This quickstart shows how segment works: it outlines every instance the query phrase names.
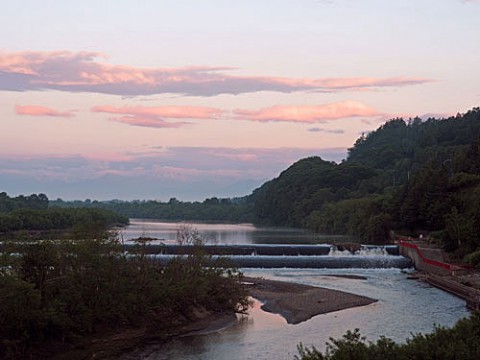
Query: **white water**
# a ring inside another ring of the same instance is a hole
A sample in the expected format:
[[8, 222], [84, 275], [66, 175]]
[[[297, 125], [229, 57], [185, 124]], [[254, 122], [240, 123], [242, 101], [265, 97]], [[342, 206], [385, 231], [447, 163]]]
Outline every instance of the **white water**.
[[[181, 338], [161, 347], [152, 346], [123, 356], [122, 359], [195, 360], [244, 360], [291, 359], [297, 354], [296, 347], [299, 342], [323, 349], [329, 337], [339, 338], [348, 330], [360, 328], [362, 334], [372, 341], [383, 335], [398, 341], [405, 341], [412, 333], [433, 331], [435, 324], [449, 326], [468, 314], [464, 301], [421, 282], [407, 279], [408, 274], [397, 269], [243, 269], [245, 275], [263, 277], [271, 279], [294, 282], [346, 291], [378, 299], [378, 302], [364, 307], [354, 308], [317, 316], [301, 324], [289, 325], [281, 316], [264, 312], [257, 306], [250, 311], [249, 317], [238, 321], [234, 326], [212, 334]], [[248, 224], [197, 224], [191, 225], [214, 243], [223, 244], [280, 244], [335, 243], [335, 237], [317, 238], [310, 233], [296, 229], [268, 228], [258, 228]], [[179, 223], [169, 223], [154, 221], [132, 220], [131, 225], [122, 231], [126, 240], [141, 236], [157, 237], [169, 241], [174, 241]], [[364, 248], [356, 255], [380, 257], [385, 255], [382, 248], [368, 249]], [[328, 275], [355, 275], [366, 276], [366, 280], [333, 277]], [[353, 256], [349, 253], [337, 251], [333, 248], [329, 256]]]

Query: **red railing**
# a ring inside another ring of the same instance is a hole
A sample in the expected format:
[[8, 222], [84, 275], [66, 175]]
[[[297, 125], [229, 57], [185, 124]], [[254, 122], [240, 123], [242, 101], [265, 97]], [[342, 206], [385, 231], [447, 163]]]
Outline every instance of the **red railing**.
[[[459, 297], [465, 299], [467, 303], [467, 307], [473, 310], [480, 310], [480, 291], [469, 286], [467, 286], [457, 281], [453, 281], [451, 278], [443, 276], [438, 276], [434, 275], [435, 271], [433, 273], [428, 270], [425, 279], [428, 283], [446, 291], [450, 292]], [[446, 263], [430, 259], [424, 256], [417, 244], [411, 242], [414, 239], [401, 236], [397, 236], [398, 243], [400, 247], [410, 248], [415, 250], [423, 263], [436, 267], [440, 269], [449, 271], [451, 275], [458, 275], [457, 270], [472, 270], [474, 266], [468, 265], [463, 265]]]
[[459, 265], [452, 264], [430, 259], [425, 257], [417, 245], [410, 242], [409, 238], [399, 236], [399, 246], [407, 247], [408, 248], [415, 249], [422, 261], [426, 264], [441, 268], [449, 271], [467, 269], [471, 267], [467, 266]]

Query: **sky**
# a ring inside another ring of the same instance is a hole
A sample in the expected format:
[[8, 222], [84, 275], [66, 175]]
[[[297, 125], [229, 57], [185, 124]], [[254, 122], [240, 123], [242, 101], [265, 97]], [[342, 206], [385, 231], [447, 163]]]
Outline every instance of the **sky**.
[[266, 181], [276, 177], [295, 161], [308, 156], [319, 156], [328, 161], [340, 162], [360, 135], [376, 129], [387, 120], [396, 117], [448, 117], [480, 105], [480, 0], [201, 0], [71, 0], [14, 0], [0, 3], [0, 190], [12, 195], [44, 193], [51, 199], [143, 199], [196, 201], [211, 197], [233, 197], [246, 195]]

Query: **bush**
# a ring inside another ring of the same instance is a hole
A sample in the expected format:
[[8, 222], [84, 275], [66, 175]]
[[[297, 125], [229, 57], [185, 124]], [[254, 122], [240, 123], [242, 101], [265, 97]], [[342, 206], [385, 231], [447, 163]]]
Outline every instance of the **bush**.
[[40, 338], [41, 338], [41, 329], [43, 321], [43, 316], [40, 304], [40, 293], [35, 289], [33, 284], [4, 273], [0, 273], [0, 358], [8, 358], [17, 355], [24, 355], [29, 343]]
[[330, 339], [324, 354], [314, 347], [306, 348], [301, 343], [298, 347], [299, 356], [294, 357], [298, 360], [446, 360], [453, 359], [472, 360], [480, 358], [480, 313], [476, 312], [469, 318], [462, 319], [452, 328], [438, 327], [430, 334], [417, 334], [410, 338], [403, 344], [398, 344], [390, 339], [382, 337], [375, 342], [366, 342], [365, 338], [361, 336], [359, 330], [349, 331], [340, 339]]
[[99, 329], [113, 329], [156, 323], [155, 330], [171, 328], [180, 319], [184, 319], [194, 307], [211, 311], [244, 311], [248, 305], [245, 291], [241, 283], [241, 274], [231, 269], [224, 269], [223, 265], [202, 254], [200, 246], [196, 246], [197, 251], [184, 259], [175, 258], [164, 267], [143, 254], [125, 254], [116, 238], [109, 237], [98, 239], [73, 240], [58, 242], [35, 242], [9, 243], [0, 261], [0, 358], [21, 358], [38, 344], [53, 341], [70, 341], [81, 336], [94, 333]]
[[464, 261], [465, 263], [473, 265], [477, 267], [480, 267], [480, 249], [469, 254], [464, 257]]

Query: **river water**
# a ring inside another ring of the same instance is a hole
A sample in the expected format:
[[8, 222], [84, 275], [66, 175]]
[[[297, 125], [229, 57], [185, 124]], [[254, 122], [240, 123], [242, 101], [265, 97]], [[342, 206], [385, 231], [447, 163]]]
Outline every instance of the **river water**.
[[[127, 355], [125, 359], [137, 358], [140, 354], [143, 359], [172, 360], [243, 360], [292, 359], [297, 354], [296, 347], [299, 342], [308, 345], [313, 345], [322, 350], [330, 337], [339, 338], [348, 330], [359, 328], [363, 336], [370, 340], [377, 340], [382, 334], [402, 343], [413, 333], [433, 331], [435, 325], [451, 326], [468, 314], [464, 301], [419, 281], [408, 279], [409, 273], [398, 269], [243, 269], [244, 275], [300, 283], [345, 291], [378, 299], [378, 302], [362, 307], [348, 309], [318, 316], [297, 325], [290, 325], [280, 316], [262, 311], [257, 301], [247, 317], [242, 317], [232, 326], [214, 333], [181, 338], [161, 347], [152, 346], [132, 355]], [[236, 240], [232, 237], [223, 235], [222, 239], [232, 239], [237, 244], [254, 242], [255, 237], [251, 235], [257, 230], [251, 225], [227, 225], [228, 230], [217, 228], [221, 232], [237, 231], [244, 236]], [[153, 223], [141, 230], [153, 234], [160, 233]], [[359, 275], [367, 278], [363, 280], [330, 275]], [[176, 230], [176, 224], [170, 224], [171, 228]], [[133, 221], [131, 226], [139, 228]], [[128, 235], [134, 233], [127, 228]], [[166, 238], [164, 233], [159, 237]], [[283, 239], [289, 238], [286, 234]]]
[[179, 222], [169, 222], [156, 220], [142, 219], [130, 219], [130, 225], [119, 230], [125, 241], [144, 236], [159, 239], [160, 242], [169, 243], [175, 242], [178, 230], [182, 225], [187, 224], [193, 229], [197, 230], [202, 238], [209, 244], [226, 244], [230, 245], [249, 244], [304, 244], [327, 243], [334, 243], [340, 240], [348, 239], [350, 237], [334, 235], [320, 235], [306, 230], [293, 228], [269, 227], [258, 227], [251, 224], [227, 224], [219, 223]]

